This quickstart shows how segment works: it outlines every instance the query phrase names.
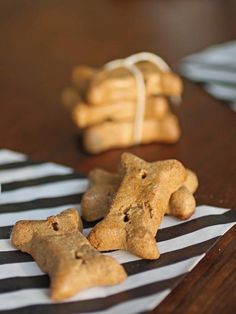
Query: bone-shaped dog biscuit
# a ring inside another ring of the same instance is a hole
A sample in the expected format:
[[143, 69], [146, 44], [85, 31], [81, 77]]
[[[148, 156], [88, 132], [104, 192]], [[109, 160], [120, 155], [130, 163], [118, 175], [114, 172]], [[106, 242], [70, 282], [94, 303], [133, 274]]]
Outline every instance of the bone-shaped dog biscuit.
[[[90, 81], [88, 85], [87, 96], [88, 104], [100, 106], [106, 103], [110, 103], [119, 100], [135, 100], [137, 93], [136, 88], [137, 88], [135, 79], [132, 73], [127, 68], [119, 68], [112, 70], [100, 69], [91, 76], [83, 74], [83, 71], [79, 71], [79, 66], [73, 77], [73, 82], [81, 82], [84, 76], [86, 81], [90, 77]], [[137, 63], [137, 67], [140, 69], [144, 76], [147, 96], [159, 94], [169, 96], [180, 96], [183, 88], [181, 78], [172, 72], [162, 72], [158, 70], [156, 66], [149, 62], [146, 61]]]
[[121, 181], [121, 178], [119, 174], [114, 174], [106, 171], [102, 169], [95, 169], [90, 172], [88, 177], [90, 185], [89, 189], [85, 192], [82, 198], [81, 203], [82, 217], [87, 221], [95, 221], [99, 219], [104, 218], [107, 214], [112, 201], [113, 200], [118, 189], [119, 185]]
[[125, 249], [145, 259], [156, 259], [160, 256], [156, 243], [155, 237], [160, 225], [169, 201], [171, 194], [179, 188], [185, 180], [186, 176], [186, 171], [182, 164], [175, 160], [171, 160], [149, 163], [129, 153], [124, 153], [121, 158], [121, 164], [124, 171], [124, 175], [118, 190], [106, 217], [93, 228], [88, 237], [91, 244], [97, 249], [101, 251], [107, 251], [117, 249]]
[[126, 274], [122, 266], [112, 258], [108, 256], [102, 255], [94, 249], [80, 231], [82, 231], [82, 224], [78, 213], [76, 209], [69, 209], [56, 216], [52, 216], [44, 221], [18, 221], [13, 228], [11, 241], [14, 246], [22, 251], [31, 254], [41, 269], [45, 272], [49, 274], [51, 283], [51, 296], [53, 300], [61, 300], [70, 297], [84, 289], [94, 286], [101, 285], [111, 285], [119, 283], [126, 278]]
[[[128, 101], [124, 100], [120, 101], [98, 107], [94, 106], [90, 106], [85, 103], [80, 102], [74, 107], [73, 112], [73, 117], [75, 122], [79, 128], [84, 128], [93, 125], [101, 123], [108, 120], [113, 121], [129, 121], [133, 122], [136, 111], [136, 107], [137, 105], [135, 101]], [[165, 97], [157, 96], [152, 96], [147, 99], [145, 114], [145, 118], [151, 118], [162, 119], [169, 111], [169, 107], [167, 99]], [[63, 101], [68, 104], [69, 100], [74, 101], [71, 95], [68, 94], [68, 99]]]
[[[137, 105], [136, 101], [124, 100], [107, 104], [103, 104], [103, 106], [98, 107], [87, 104], [83, 101], [80, 94], [76, 89], [71, 87], [64, 90], [62, 94], [62, 101], [64, 105], [72, 110], [72, 115], [75, 122], [79, 128], [83, 128], [109, 120], [116, 121], [120, 121], [124, 120], [129, 121], [134, 120]], [[162, 119], [169, 111], [169, 107], [168, 102], [166, 98], [162, 96], [156, 96], [154, 95], [147, 98], [147, 101], [145, 109], [145, 118], [152, 117], [158, 119]]]
[[[90, 171], [89, 176], [88, 176], [90, 184], [89, 188], [84, 194], [82, 198], [81, 205], [82, 215], [85, 220], [90, 221], [95, 221], [105, 217], [107, 214], [112, 201], [119, 187], [121, 180], [121, 175], [115, 173], [111, 173], [102, 169], [97, 168]], [[165, 213], [176, 217], [183, 220], [187, 219], [193, 214], [195, 210], [196, 204], [193, 194], [196, 190], [198, 185], [198, 180], [196, 174], [190, 170], [186, 169], [187, 176], [186, 179], [181, 187], [171, 195], [169, 203]]]
[[[91, 153], [96, 154], [109, 149], [122, 147], [122, 148], [134, 145], [135, 144], [134, 137], [134, 129], [133, 122], [126, 121], [118, 122], [108, 121], [101, 124], [95, 125], [88, 128], [84, 130], [83, 135], [83, 141], [86, 151]], [[141, 142], [146, 144], [154, 142], [175, 143], [179, 139], [180, 135], [180, 129], [178, 121], [176, 117], [172, 114], [167, 114], [164, 118], [160, 120], [152, 119], [144, 119], [143, 124]]]

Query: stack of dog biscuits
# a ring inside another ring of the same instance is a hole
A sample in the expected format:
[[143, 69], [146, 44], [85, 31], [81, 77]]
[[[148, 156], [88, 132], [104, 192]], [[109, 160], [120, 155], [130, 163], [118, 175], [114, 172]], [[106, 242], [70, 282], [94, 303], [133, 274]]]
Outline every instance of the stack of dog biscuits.
[[180, 129], [177, 117], [170, 111], [170, 101], [177, 102], [181, 99], [182, 87], [182, 82], [179, 76], [172, 72], [168, 66], [162, 59], [155, 55], [148, 53], [140, 53], [124, 59], [113, 61], [105, 65], [100, 69], [95, 69], [84, 66], [79, 66], [74, 69], [72, 75], [73, 87], [66, 89], [63, 93], [63, 103], [71, 108], [74, 121], [82, 133], [84, 146], [87, 152], [95, 154], [107, 150], [118, 147], [122, 148], [145, 143], [159, 142], [166, 143], [174, 143], [180, 138]]

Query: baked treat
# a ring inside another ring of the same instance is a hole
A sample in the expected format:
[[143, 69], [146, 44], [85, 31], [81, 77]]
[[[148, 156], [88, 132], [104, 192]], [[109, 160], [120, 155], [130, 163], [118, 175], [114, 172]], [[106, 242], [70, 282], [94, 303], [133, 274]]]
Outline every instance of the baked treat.
[[[135, 77], [127, 68], [122, 67], [111, 70], [106, 69], [103, 68], [94, 73], [94, 75], [90, 77], [90, 82], [88, 83], [87, 98], [87, 102], [93, 106], [103, 106], [104, 103], [111, 103], [120, 100], [135, 100], [137, 96]], [[136, 64], [143, 74], [145, 82], [146, 92], [147, 96], [153, 95], [180, 96], [183, 88], [181, 79], [178, 75], [170, 71], [166, 72], [160, 71], [157, 66], [147, 61], [143, 61]], [[77, 76], [77, 80], [82, 80], [83, 77], [80, 72]]]
[[186, 179], [182, 186], [176, 191], [171, 195], [168, 206], [166, 210], [166, 214], [169, 214], [179, 219], [184, 220], [185, 220], [191, 217], [195, 211], [196, 207], [196, 202], [194, 197], [193, 194], [197, 189], [198, 185], [198, 180], [196, 174], [192, 171], [188, 169], [186, 169], [187, 175]]
[[116, 260], [111, 257], [103, 255], [96, 251], [82, 234], [82, 224], [77, 209], [68, 209], [58, 215], [49, 217], [44, 221], [36, 221], [24, 220], [16, 223], [12, 230], [11, 241], [14, 246], [23, 252], [29, 253], [34, 259], [42, 270], [49, 275], [51, 283], [51, 298], [54, 300], [61, 300], [70, 297], [84, 289], [95, 286], [110, 285], [116, 284], [121, 282], [126, 278], [126, 274], [122, 266]]
[[[123, 100], [97, 107], [95, 106], [91, 106], [85, 103], [77, 101], [77, 104], [72, 111], [72, 115], [75, 122], [78, 127], [82, 129], [91, 126], [102, 123], [105, 121], [126, 121], [133, 122], [134, 117], [136, 109], [136, 101]], [[147, 103], [145, 109], [145, 118], [151, 118], [159, 120], [164, 118], [169, 112], [169, 106], [168, 102], [166, 98], [161, 96], [151, 96], [147, 99]], [[67, 105], [71, 100], [71, 107], [76, 98], [72, 96], [72, 91], [69, 93], [67, 90]]]
[[102, 169], [95, 169], [90, 172], [88, 177], [90, 185], [88, 189], [84, 194], [81, 201], [81, 205], [82, 217], [87, 221], [95, 221], [105, 217], [107, 214], [112, 201], [114, 198], [120, 184], [121, 180], [121, 176], [118, 174], [114, 174], [106, 171]]
[[142, 258], [147, 259], [156, 259], [160, 256], [157, 246], [155, 237], [167, 208], [171, 194], [182, 186], [186, 178], [186, 171], [182, 164], [175, 160], [171, 160], [149, 163], [129, 153], [124, 153], [121, 157], [121, 164], [124, 174], [121, 183], [109, 209], [107, 216], [93, 228], [88, 237], [91, 244], [100, 251], [106, 251], [120, 249], [125, 249]]
[[[118, 189], [122, 179], [122, 175], [117, 173], [111, 173], [102, 169], [97, 168], [90, 171], [88, 178], [89, 178], [89, 186], [88, 190], [84, 194], [81, 203], [82, 217], [87, 221], [95, 221], [103, 218], [107, 215], [112, 202]], [[183, 184], [177, 191], [173, 192], [170, 198], [168, 206], [166, 209], [165, 214], [168, 214], [183, 220], [187, 219], [195, 212], [196, 204], [193, 194], [196, 190], [198, 185], [198, 180], [196, 174], [190, 170], [186, 168], [186, 178]]]
[[[132, 122], [127, 121], [117, 122], [112, 121], [108, 121], [101, 124], [95, 125], [88, 128], [83, 131], [83, 141], [85, 149], [92, 154], [96, 154], [105, 151], [109, 149], [118, 148], [123, 148], [131, 146], [136, 144], [133, 132], [134, 127]], [[179, 139], [180, 135], [180, 129], [178, 121], [175, 115], [170, 113], [160, 120], [152, 119], [152, 118], [144, 120], [141, 135], [141, 144], [146, 144], [154, 142], [167, 143], [175, 143]]]

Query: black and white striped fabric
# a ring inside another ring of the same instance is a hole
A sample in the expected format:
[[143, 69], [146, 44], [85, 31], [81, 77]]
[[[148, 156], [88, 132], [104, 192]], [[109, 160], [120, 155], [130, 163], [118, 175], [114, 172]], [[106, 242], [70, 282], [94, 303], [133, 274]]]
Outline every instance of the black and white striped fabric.
[[180, 70], [183, 75], [191, 80], [204, 83], [204, 86], [208, 93], [215, 97], [228, 103], [232, 110], [236, 111], [236, 41], [232, 41], [232, 42], [221, 44], [207, 49], [203, 51], [189, 56], [183, 59]]
[[[127, 313], [136, 313], [145, 312], [154, 308], [161, 302], [180, 281], [204, 256], [207, 250], [214, 244], [216, 240], [234, 225], [236, 220], [236, 213], [230, 210], [206, 206], [199, 206], [191, 219], [185, 222], [169, 217], [165, 217], [157, 237], [161, 255], [160, 259], [153, 261], [142, 260], [128, 252], [120, 251], [105, 253], [112, 256], [122, 263], [128, 274], [127, 280], [121, 284], [115, 286], [91, 288], [62, 303], [53, 303], [49, 297], [49, 279], [38, 267], [30, 255], [21, 253], [11, 246], [9, 238], [12, 226], [19, 219], [44, 219], [48, 216], [56, 214], [68, 207], [76, 207], [80, 212], [80, 204], [81, 196], [87, 185], [87, 179], [75, 173], [70, 168], [52, 163], [34, 163], [21, 154], [6, 150], [0, 150], [0, 179], [2, 191], [0, 199], [0, 313], [102, 313], [106, 314]], [[90, 223], [84, 223], [84, 232], [86, 235], [94, 225]]]

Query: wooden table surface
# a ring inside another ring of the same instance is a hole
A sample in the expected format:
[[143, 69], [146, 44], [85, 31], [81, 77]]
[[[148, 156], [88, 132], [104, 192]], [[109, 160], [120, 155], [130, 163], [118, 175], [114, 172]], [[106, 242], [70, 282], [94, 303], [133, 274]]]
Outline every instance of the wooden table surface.
[[[99, 0], [64, 1], [42, 0], [35, 1], [25, 0], [14, 1], [0, 0], [0, 146], [26, 153], [36, 160], [50, 160], [71, 166], [85, 173], [97, 165], [114, 171], [122, 150], [113, 150], [94, 157], [83, 152], [77, 130], [68, 113], [60, 103], [60, 95], [63, 88], [69, 84], [72, 66], [79, 64], [98, 66], [112, 59], [126, 56], [138, 51], [149, 51], [160, 54], [176, 70], [182, 57], [211, 45], [236, 38], [236, 1], [190, 0], [137, 1]], [[196, 195], [197, 203], [236, 209], [236, 135], [235, 114], [224, 104], [207, 95], [200, 86], [184, 81], [185, 86], [182, 106], [174, 109], [180, 120], [183, 134], [178, 144], [168, 146], [155, 144], [127, 149], [149, 161], [168, 158], [176, 158], [198, 173], [200, 186]], [[185, 313], [232, 313], [236, 308], [236, 251], [235, 246], [236, 228], [232, 228], [208, 254], [207, 256], [162, 303], [154, 313], [178, 312]]]

